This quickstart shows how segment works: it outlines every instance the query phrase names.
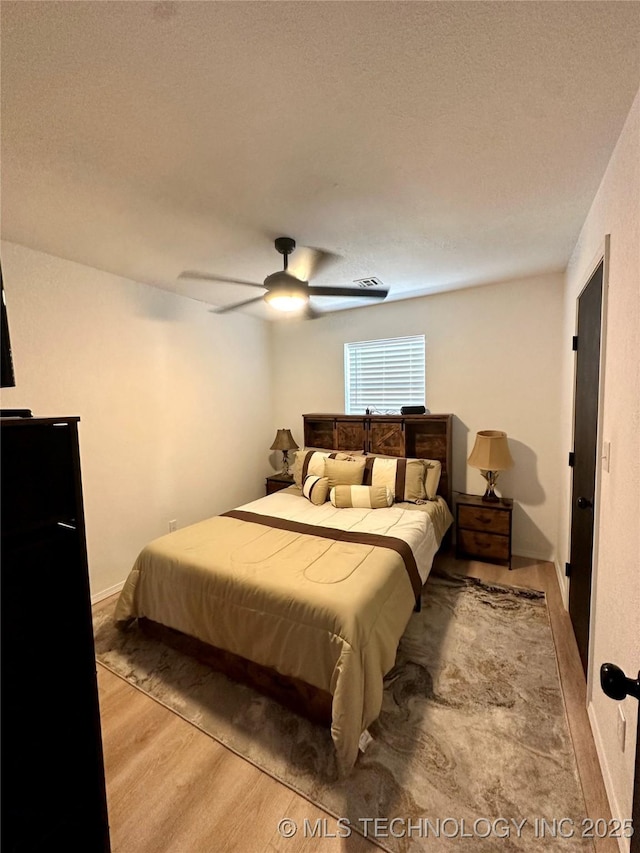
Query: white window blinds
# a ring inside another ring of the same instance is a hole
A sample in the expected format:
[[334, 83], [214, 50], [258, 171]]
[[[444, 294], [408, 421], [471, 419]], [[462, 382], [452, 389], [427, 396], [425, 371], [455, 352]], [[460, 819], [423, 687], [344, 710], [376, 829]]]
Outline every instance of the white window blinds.
[[425, 405], [425, 335], [348, 343], [344, 344], [345, 378], [345, 413], [350, 414], [365, 414], [367, 407], [375, 413], [397, 413], [405, 405]]

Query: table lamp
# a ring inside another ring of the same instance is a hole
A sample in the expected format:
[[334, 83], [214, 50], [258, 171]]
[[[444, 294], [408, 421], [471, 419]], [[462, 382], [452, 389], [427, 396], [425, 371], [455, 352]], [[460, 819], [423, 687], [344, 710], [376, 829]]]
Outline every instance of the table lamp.
[[298, 445], [293, 438], [290, 429], [278, 429], [276, 435], [275, 439], [270, 449], [283, 451], [283, 467], [280, 474], [286, 476], [290, 476], [289, 467], [288, 454], [289, 450], [293, 450], [298, 449]]
[[487, 480], [487, 488], [481, 500], [489, 502], [496, 502], [500, 500], [494, 491], [499, 472], [512, 467], [514, 463], [509, 450], [506, 433], [498, 430], [484, 430], [477, 433], [474, 446], [468, 459], [468, 465], [480, 469], [482, 476]]

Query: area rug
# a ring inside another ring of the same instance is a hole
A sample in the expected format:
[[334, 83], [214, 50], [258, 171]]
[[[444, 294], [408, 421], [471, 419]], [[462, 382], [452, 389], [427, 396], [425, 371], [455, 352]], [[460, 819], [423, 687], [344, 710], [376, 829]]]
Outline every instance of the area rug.
[[[423, 592], [422, 611], [413, 614], [399, 647], [395, 665], [386, 677], [382, 712], [369, 730], [372, 740], [347, 780], [336, 781], [330, 733], [269, 699], [133, 628], [123, 632], [114, 626], [112, 606], [96, 611], [94, 621], [97, 660], [107, 668], [332, 815], [324, 824], [311, 823], [303, 828], [306, 835], [346, 837], [356, 831], [392, 853], [485, 850], [515, 851], [593, 850], [587, 835], [586, 813], [563, 700], [545, 598], [541, 592], [496, 585], [465, 577], [432, 574]], [[283, 825], [283, 835], [293, 830]]]

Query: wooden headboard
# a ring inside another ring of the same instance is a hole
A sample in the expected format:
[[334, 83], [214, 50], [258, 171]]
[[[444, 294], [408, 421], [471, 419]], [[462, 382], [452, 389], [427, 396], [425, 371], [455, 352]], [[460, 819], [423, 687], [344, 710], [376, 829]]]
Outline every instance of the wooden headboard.
[[442, 471], [438, 492], [452, 508], [452, 414], [422, 415], [354, 415], [314, 413], [304, 415], [304, 446], [346, 451], [357, 451], [392, 456], [440, 460]]

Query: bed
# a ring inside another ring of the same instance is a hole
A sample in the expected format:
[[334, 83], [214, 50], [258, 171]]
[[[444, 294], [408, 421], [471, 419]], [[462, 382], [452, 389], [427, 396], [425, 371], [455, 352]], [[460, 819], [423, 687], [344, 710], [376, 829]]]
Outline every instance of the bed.
[[399, 501], [377, 509], [358, 507], [338, 508], [328, 501], [317, 505], [304, 497], [299, 487], [293, 486], [150, 542], [139, 555], [121, 593], [114, 616], [121, 624], [136, 619], [175, 630], [219, 651], [218, 661], [244, 661], [311, 689], [311, 695], [329, 697], [332, 736], [339, 775], [348, 775], [357, 758], [361, 735], [380, 713], [384, 676], [394, 664], [397, 646], [427, 578], [434, 557], [452, 520], [447, 503], [441, 494], [420, 502]]

